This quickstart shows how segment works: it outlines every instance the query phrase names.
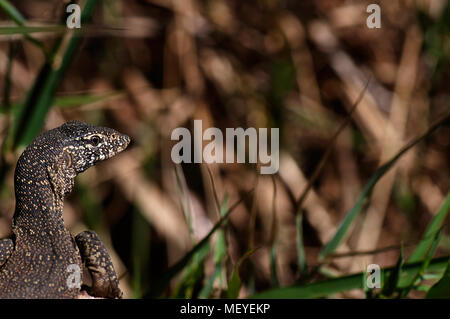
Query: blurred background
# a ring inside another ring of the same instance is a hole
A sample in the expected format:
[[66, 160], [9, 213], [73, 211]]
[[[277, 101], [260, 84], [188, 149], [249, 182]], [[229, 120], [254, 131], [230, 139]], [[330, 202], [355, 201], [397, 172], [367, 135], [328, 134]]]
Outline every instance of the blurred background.
[[[0, 15], [0, 188], [0, 239], [10, 235], [14, 204], [13, 172], [19, 154], [38, 133], [74, 119], [119, 130], [132, 138], [132, 145], [124, 153], [79, 175], [73, 193], [65, 200], [64, 221], [73, 234], [89, 228], [97, 231], [111, 253], [125, 298], [159, 297], [205, 298], [227, 296], [247, 297], [273, 288], [306, 284], [365, 271], [367, 264], [376, 263], [383, 267], [396, 265], [400, 255], [408, 257], [419, 242], [429, 223], [448, 199], [450, 180], [450, 127], [448, 123], [410, 149], [374, 186], [370, 199], [354, 219], [336, 251], [322, 259], [319, 252], [332, 239], [347, 212], [354, 206], [365, 185], [378, 169], [412, 139], [424, 133], [431, 124], [449, 112], [450, 8], [447, 0], [375, 1], [381, 6], [381, 29], [369, 29], [366, 25], [368, 1], [320, 0], [252, 0], [122, 0], [82, 1], [83, 19], [79, 32], [65, 28], [67, 1], [1, 1]], [[193, 128], [194, 119], [203, 120], [203, 128], [280, 128], [280, 168], [277, 175], [259, 175], [256, 164], [174, 164], [170, 158], [172, 129], [179, 127]], [[450, 255], [450, 240], [447, 215], [434, 257]], [[203, 246], [196, 246], [230, 208], [234, 209]], [[345, 298], [366, 298], [363, 290], [347, 290], [330, 295]], [[173, 266], [194, 247], [199, 247], [175, 272]], [[311, 187], [299, 208], [298, 199], [309, 183]], [[426, 294], [418, 288], [409, 295], [418, 299]], [[363, 98], [350, 116], [351, 108], [364, 90]], [[328, 157], [321, 170], [315, 170], [326, 153]], [[348, 122], [336, 138], [332, 138], [342, 124]], [[240, 288], [230, 292], [231, 281]]]

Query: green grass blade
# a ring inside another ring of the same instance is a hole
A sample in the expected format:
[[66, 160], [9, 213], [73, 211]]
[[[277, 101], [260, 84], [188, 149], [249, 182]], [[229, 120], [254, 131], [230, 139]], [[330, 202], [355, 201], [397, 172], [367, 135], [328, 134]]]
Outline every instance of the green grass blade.
[[12, 66], [14, 55], [16, 50], [16, 46], [14, 42], [10, 41], [9, 45], [8, 56], [8, 60], [6, 68], [5, 76], [4, 81], [4, 89], [3, 93], [4, 101], [4, 105], [0, 107], [3, 110], [7, 113], [10, 109], [11, 105], [11, 101], [10, 100], [12, 84], [11, 77]]
[[[118, 91], [109, 92], [100, 94], [77, 94], [65, 96], [55, 96], [54, 98], [53, 107], [58, 108], [73, 108], [85, 105], [106, 101], [124, 96], [124, 93]], [[20, 103], [15, 102], [10, 105], [13, 108], [20, 107]], [[0, 109], [8, 107], [7, 106], [4, 100], [4, 103], [0, 105]]]
[[132, 220], [131, 253], [133, 257], [132, 272], [132, 282], [133, 298], [141, 298], [142, 294], [148, 288], [147, 284], [149, 275], [147, 271], [149, 265], [150, 255], [149, 247], [151, 238], [151, 230], [139, 209], [136, 206], [133, 210]]
[[[53, 33], [58, 34], [64, 33], [67, 29], [66, 26], [60, 25], [49, 25], [47, 26], [8, 26], [0, 27], [0, 35], [17, 35], [19, 34], [24, 35], [28, 35], [32, 33], [36, 33], [49, 32]], [[34, 41], [39, 41], [35, 39], [34, 39]]]
[[42, 42], [32, 37], [28, 34], [29, 32], [24, 33], [22, 28], [28, 28], [24, 26], [26, 21], [19, 11], [10, 3], [6, 0], [0, 0], [0, 6], [5, 12], [19, 27], [14, 30], [8, 30], [11, 28], [5, 27], [0, 28], [0, 34], [15, 34], [20, 33], [25, 35], [25, 38], [36, 45], [43, 51], [44, 55], [46, 55], [46, 52]]
[[352, 223], [360, 212], [363, 206], [369, 197], [374, 187], [384, 174], [395, 164], [397, 160], [411, 148], [421, 141], [423, 139], [432, 133], [442, 124], [449, 120], [450, 114], [446, 114], [446, 115], [429, 127], [427, 131], [402, 148], [392, 159], [377, 169], [363, 189], [357, 200], [355, 205], [349, 210], [339, 226], [338, 229], [331, 240], [323, 247], [319, 255], [319, 260], [323, 260], [328, 255], [336, 250], [346, 235]]
[[444, 274], [440, 280], [430, 288], [426, 296], [427, 299], [450, 299], [450, 259], [449, 259], [446, 270]]
[[[316, 298], [323, 297], [337, 293], [347, 291], [353, 289], [364, 289], [363, 273], [359, 273], [352, 275], [331, 279], [304, 285], [298, 285], [274, 289], [253, 295], [249, 298], [265, 299], [263, 298], [274, 299], [278, 299], [283, 298], [288, 299], [311, 298]], [[409, 282], [421, 268], [422, 263], [416, 263], [404, 265], [398, 286], [403, 287], [407, 286]], [[431, 261], [427, 269], [428, 272], [444, 272], [447, 265], [449, 256], [436, 258]], [[390, 275], [395, 268], [395, 266], [383, 270], [385, 278]]]
[[[63, 54], [61, 63], [57, 65], [53, 63], [52, 59], [47, 59], [32, 87], [27, 96], [25, 102], [17, 111], [13, 129], [13, 147], [28, 145], [34, 137], [38, 134], [42, 127], [47, 113], [51, 107], [56, 90], [63, 76], [69, 67], [81, 42], [81, 37], [74, 32]], [[86, 0], [81, 16], [81, 23], [85, 22], [90, 19], [93, 13], [97, 0]], [[53, 57], [59, 50], [63, 39], [59, 39], [55, 44], [52, 55]]]
[[319, 257], [321, 261], [329, 254], [335, 251], [344, 238], [350, 226], [360, 212], [363, 206], [366, 202], [378, 180], [383, 176], [396, 161], [400, 156], [402, 154], [399, 154], [390, 161], [378, 169], [365, 186], [358, 198], [355, 204], [345, 216], [338, 229], [332, 239], [325, 245], [321, 251]]
[[[202, 247], [208, 244], [209, 240], [214, 233], [224, 224], [228, 217], [234, 210], [244, 199], [243, 197], [235, 203], [235, 204], [231, 206], [223, 216], [213, 227], [207, 235], [200, 241], [180, 260], [175, 264], [169, 268], [159, 281], [155, 283], [151, 290], [146, 294], [146, 297], [159, 297], [172, 278], [178, 274], [190, 261], [197, 252], [202, 249]], [[247, 195], [253, 192], [253, 189], [247, 193]]]
[[177, 187], [177, 197], [179, 201], [181, 209], [185, 218], [186, 223], [188, 227], [190, 237], [192, 242], [194, 242], [194, 232], [192, 224], [192, 216], [191, 205], [189, 195], [189, 191], [186, 184], [183, 171], [180, 165], [176, 165], [174, 170], [175, 174], [175, 179]]
[[408, 259], [407, 263], [412, 263], [421, 261], [424, 258], [432, 244], [436, 233], [437, 233], [442, 226], [450, 210], [450, 191], [446, 197], [442, 205], [435, 216], [433, 217], [428, 226], [421, 240], [413, 252]]
[[217, 233], [217, 240], [215, 249], [214, 254], [214, 260], [215, 264], [217, 264], [221, 263], [226, 256], [227, 248], [226, 242], [225, 235], [223, 230], [219, 230]]
[[222, 272], [222, 264], [220, 263], [218, 264], [217, 264], [215, 269], [212, 275], [208, 279], [206, 283], [200, 292], [198, 296], [200, 298], [209, 298], [211, 295], [213, 287], [213, 285], [215, 281], [220, 275]]
[[25, 23], [25, 19], [24, 18], [21, 14], [9, 1], [5, 0], [0, 0], [0, 6], [5, 12], [15, 23], [19, 25], [23, 25]]
[[274, 242], [271, 247], [270, 252], [270, 265], [271, 279], [272, 287], [278, 287], [279, 285], [278, 275], [277, 268], [277, 248], [276, 250], [277, 245], [277, 241], [274, 241]]
[[189, 263], [185, 268], [184, 272], [174, 292], [171, 296], [173, 298], [193, 298], [194, 287], [199, 280], [203, 274], [204, 270], [204, 261], [206, 257], [210, 251], [210, 247], [208, 243], [207, 245], [202, 246], [200, 250], [198, 250]]
[[120, 97], [124, 95], [122, 92], [109, 92], [101, 94], [82, 94], [66, 96], [55, 97], [53, 107], [64, 108], [69, 108], [76, 107], [82, 105], [90, 104], [99, 102]]
[[228, 284], [228, 289], [226, 295], [228, 299], [234, 299], [238, 298], [239, 293], [242, 283], [239, 273], [239, 269], [241, 265], [250, 255], [254, 253], [255, 250], [251, 249], [250, 249], [240, 258], [235, 267], [233, 271], [232, 275]]
[[409, 293], [413, 290], [415, 285], [416, 285], [422, 280], [425, 273], [430, 263], [435, 252], [442, 234], [443, 230], [443, 228], [441, 228], [434, 236], [431, 246], [427, 252], [427, 253], [424, 260], [421, 264], [420, 268], [412, 279], [410, 280], [409, 284], [406, 288], [402, 289], [401, 294], [402, 297], [407, 297]]
[[400, 276], [402, 271], [402, 268], [404, 264], [403, 247], [402, 247], [400, 251], [400, 255], [398, 259], [398, 261], [395, 267], [388, 277], [382, 289], [381, 294], [388, 297], [392, 295], [395, 291], [398, 285]]
[[[219, 229], [217, 232], [217, 240], [214, 252], [213, 260], [214, 258], [215, 269], [213, 273], [201, 291], [199, 295], [200, 298], [207, 298], [210, 296], [214, 282], [215, 282], [216, 278], [220, 276], [222, 272], [224, 259], [226, 258], [227, 249], [227, 245], [225, 237], [224, 229]], [[226, 214], [227, 210], [228, 195], [226, 193], [224, 197], [223, 203], [220, 208], [220, 215], [223, 216]]]

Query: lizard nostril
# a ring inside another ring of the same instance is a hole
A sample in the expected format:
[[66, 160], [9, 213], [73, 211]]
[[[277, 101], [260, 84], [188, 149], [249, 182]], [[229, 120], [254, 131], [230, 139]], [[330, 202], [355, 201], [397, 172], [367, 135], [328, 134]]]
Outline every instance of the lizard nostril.
[[119, 135], [117, 133], [113, 133], [111, 137], [112, 137], [113, 140], [117, 140], [119, 137]]

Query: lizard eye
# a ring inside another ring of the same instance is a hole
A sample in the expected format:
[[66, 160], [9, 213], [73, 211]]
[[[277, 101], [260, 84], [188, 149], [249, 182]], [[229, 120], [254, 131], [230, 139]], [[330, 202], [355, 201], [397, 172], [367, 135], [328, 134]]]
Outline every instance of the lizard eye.
[[97, 146], [98, 145], [100, 141], [100, 137], [96, 135], [95, 135], [91, 137], [90, 140], [93, 146]]

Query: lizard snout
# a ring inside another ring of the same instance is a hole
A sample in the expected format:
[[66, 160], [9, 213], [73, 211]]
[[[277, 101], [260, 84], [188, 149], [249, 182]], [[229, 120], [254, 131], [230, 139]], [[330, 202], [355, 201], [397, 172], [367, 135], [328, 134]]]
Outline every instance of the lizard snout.
[[113, 136], [113, 140], [115, 138], [117, 141], [117, 153], [121, 152], [127, 148], [130, 143], [131, 140], [129, 136], [125, 134], [120, 133], [116, 133], [114, 134], [118, 136], [117, 137]]

